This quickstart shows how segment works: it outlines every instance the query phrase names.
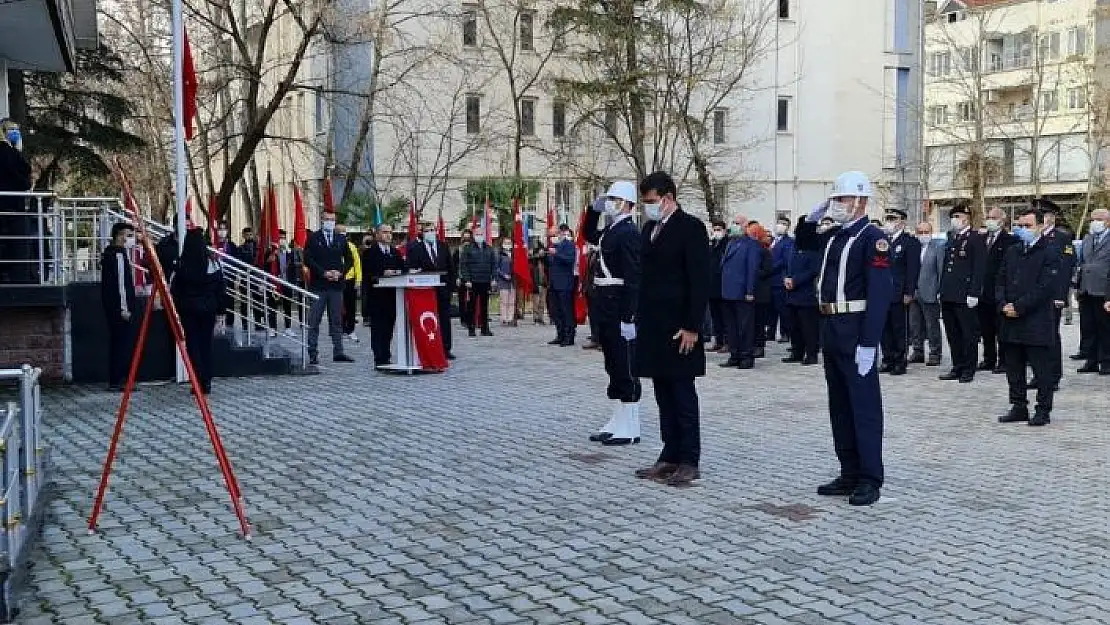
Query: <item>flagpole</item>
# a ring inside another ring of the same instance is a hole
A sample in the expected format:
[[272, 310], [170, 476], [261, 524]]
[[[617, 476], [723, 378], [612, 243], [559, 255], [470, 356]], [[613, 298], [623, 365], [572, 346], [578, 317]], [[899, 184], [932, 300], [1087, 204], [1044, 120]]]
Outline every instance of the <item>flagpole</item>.
[[184, 126], [184, 105], [183, 62], [184, 53], [183, 36], [183, 13], [182, 0], [171, 0], [173, 39], [173, 48], [174, 130], [176, 181], [175, 199], [177, 215], [177, 230], [179, 253], [183, 251], [186, 228], [186, 210], [187, 181]]

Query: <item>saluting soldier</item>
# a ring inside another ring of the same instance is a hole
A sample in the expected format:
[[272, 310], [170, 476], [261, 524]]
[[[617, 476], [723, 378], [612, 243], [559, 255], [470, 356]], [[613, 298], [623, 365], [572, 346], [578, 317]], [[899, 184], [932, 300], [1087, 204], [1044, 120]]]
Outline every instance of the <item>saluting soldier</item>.
[[1058, 391], [1062, 375], [1062, 351], [1060, 331], [1063, 310], [1067, 304], [1072, 276], [1076, 265], [1076, 259], [1072, 234], [1056, 225], [1056, 219], [1060, 212], [1059, 206], [1050, 200], [1039, 198], [1032, 201], [1032, 207], [1040, 210], [1044, 220], [1044, 229], [1041, 235], [1060, 259], [1060, 270], [1057, 280], [1056, 289], [1053, 295], [1054, 315], [1055, 321], [1052, 333], [1054, 339], [1050, 356], [1051, 360], [1050, 368], [1052, 387]]
[[[1004, 359], [1009, 390], [1010, 411], [998, 419], [1003, 423], [1028, 421], [1028, 425], [1041, 426], [1049, 424], [1055, 383], [1051, 380], [1053, 329], [1060, 319], [1054, 300], [1058, 293], [1063, 260], [1055, 245], [1043, 233], [1047, 228], [1043, 212], [1035, 208], [1027, 208], [1020, 217], [1013, 233], [1022, 241], [1007, 250], [997, 280], [995, 299], [1003, 316], [1000, 329], [1000, 336], [1005, 352]], [[1026, 373], [1026, 366], [1031, 367], [1037, 382], [1035, 412], [1031, 419], [1028, 409]]]
[[976, 310], [982, 293], [986, 266], [986, 246], [983, 237], [970, 227], [970, 214], [967, 206], [961, 204], [950, 210], [950, 228], [947, 247], [945, 251], [944, 272], [941, 277], [940, 294], [942, 317], [952, 359], [952, 370], [938, 378], [942, 380], [957, 380], [961, 383], [973, 382], [976, 370], [978, 351], [978, 314]]
[[886, 210], [884, 221], [884, 230], [889, 238], [891, 271], [894, 292], [882, 337], [883, 365], [879, 372], [894, 375], [903, 375], [907, 373], [908, 323], [909, 305], [915, 294], [921, 266], [921, 245], [917, 238], [906, 234], [905, 229], [907, 213], [901, 209], [891, 208]]
[[[596, 339], [603, 353], [605, 369], [609, 377], [607, 397], [617, 402], [612, 417], [590, 440], [610, 446], [634, 444], [640, 441], [639, 403], [641, 396], [641, 384], [632, 372], [636, 336], [635, 315], [639, 299], [641, 264], [641, 235], [632, 218], [637, 202], [636, 186], [632, 182], [618, 181], [613, 184], [605, 195], [596, 200], [587, 214], [584, 227], [586, 240], [599, 247], [592, 271], [593, 293], [589, 301], [589, 315], [596, 325]], [[608, 227], [598, 229], [599, 218], [603, 214], [609, 219]]]
[[821, 334], [830, 416], [835, 450], [840, 463], [840, 476], [816, 489], [819, 495], [848, 496], [848, 504], [855, 506], [871, 505], [879, 499], [884, 477], [882, 454], [883, 410], [879, 377], [875, 365], [876, 353], [894, 294], [890, 268], [890, 243], [881, 229], [867, 221], [867, 204], [872, 194], [871, 183], [862, 172], [845, 172], [836, 179], [828, 204], [811, 215], [811, 219], [826, 217], [841, 225], [826, 242], [817, 285], [819, 308], [822, 315]]

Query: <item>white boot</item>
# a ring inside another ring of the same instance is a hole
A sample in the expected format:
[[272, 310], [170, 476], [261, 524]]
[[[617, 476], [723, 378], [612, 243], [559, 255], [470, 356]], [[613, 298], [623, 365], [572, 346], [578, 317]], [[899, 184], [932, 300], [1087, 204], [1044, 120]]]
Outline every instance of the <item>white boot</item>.
[[591, 435], [589, 440], [593, 442], [602, 442], [608, 439], [613, 433], [621, 413], [621, 408], [623, 404], [617, 403], [610, 418], [603, 427], [599, 429], [596, 433]]
[[619, 410], [615, 426], [609, 439], [602, 441], [604, 445], [625, 445], [639, 443], [640, 437], [639, 403], [622, 403]]

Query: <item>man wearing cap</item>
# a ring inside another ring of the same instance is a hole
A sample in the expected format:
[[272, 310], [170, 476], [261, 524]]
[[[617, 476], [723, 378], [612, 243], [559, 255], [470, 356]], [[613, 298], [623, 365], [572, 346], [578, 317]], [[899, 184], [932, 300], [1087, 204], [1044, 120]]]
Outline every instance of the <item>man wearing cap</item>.
[[[641, 235], [632, 218], [637, 202], [636, 186], [627, 180], [613, 183], [605, 195], [595, 200], [585, 219], [585, 237], [592, 244], [599, 246], [598, 260], [593, 270], [594, 295], [590, 300], [589, 316], [596, 322], [598, 340], [604, 357], [605, 370], [609, 377], [607, 397], [617, 403], [612, 418], [589, 439], [609, 446], [639, 443], [640, 437], [639, 404], [642, 386], [632, 372], [636, 334], [636, 315], [640, 286]], [[598, 229], [598, 223], [602, 213], [610, 220], [606, 228]]]
[[871, 505], [879, 499], [884, 479], [882, 456], [883, 410], [879, 377], [875, 364], [876, 352], [895, 295], [890, 266], [890, 243], [885, 234], [867, 220], [867, 204], [872, 194], [871, 182], [862, 172], [854, 171], [842, 174], [836, 179], [828, 202], [809, 215], [812, 222], [826, 216], [841, 226], [827, 238], [817, 284], [819, 308], [822, 315], [820, 330], [834, 447], [840, 463], [840, 474], [836, 479], [817, 488], [818, 495], [847, 496], [849, 504], [855, 506]]
[[352, 255], [344, 235], [335, 232], [336, 214], [328, 210], [322, 216], [320, 229], [311, 235], [307, 243], [305, 253], [305, 263], [311, 274], [309, 288], [317, 297], [313, 302], [309, 312], [307, 346], [310, 364], [318, 364], [318, 346], [319, 330], [325, 310], [328, 314], [329, 330], [333, 344], [333, 361], [338, 362], [354, 362], [344, 352], [341, 322], [343, 299], [344, 277], [357, 260]]
[[1032, 201], [1032, 207], [1040, 210], [1044, 217], [1044, 229], [1041, 235], [1060, 260], [1060, 267], [1056, 289], [1053, 295], [1053, 302], [1055, 313], [1055, 323], [1054, 338], [1050, 355], [1050, 371], [1052, 375], [1052, 385], [1054, 390], [1058, 390], [1062, 375], [1062, 351], [1060, 331], [1063, 310], [1067, 305], [1072, 278], [1076, 265], [1073, 234], [1059, 227], [1056, 222], [1060, 211], [1060, 207], [1050, 200], [1039, 198]]
[[907, 374], [908, 322], [909, 305], [913, 300], [921, 267], [921, 245], [918, 239], [905, 233], [907, 213], [901, 209], [891, 208], [886, 211], [883, 228], [889, 240], [890, 250], [889, 255], [894, 294], [882, 336], [882, 354], [884, 363], [879, 372], [894, 375]]
[[949, 344], [952, 361], [952, 370], [938, 378], [942, 380], [957, 380], [961, 383], [970, 383], [974, 380], [978, 353], [978, 313], [976, 309], [981, 298], [986, 269], [986, 248], [983, 237], [970, 226], [970, 213], [966, 204], [960, 204], [949, 211], [950, 227], [940, 288], [940, 298], [943, 323]]

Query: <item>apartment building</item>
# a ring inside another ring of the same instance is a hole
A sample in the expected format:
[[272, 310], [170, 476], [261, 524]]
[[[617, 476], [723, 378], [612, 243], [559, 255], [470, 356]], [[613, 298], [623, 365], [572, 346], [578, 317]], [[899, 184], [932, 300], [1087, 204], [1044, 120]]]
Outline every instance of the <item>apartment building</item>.
[[926, 184], [930, 204], [945, 207], [962, 200], [981, 201], [984, 208], [999, 206], [1010, 210], [1027, 204], [1030, 198], [1047, 197], [1067, 208], [1083, 202], [1090, 186], [1101, 178], [1100, 145], [1103, 141], [1095, 112], [1100, 96], [1095, 84], [1097, 34], [1101, 26], [1096, 14], [1097, 0], [950, 0], [936, 4], [925, 28], [926, 66], [925, 108]]

